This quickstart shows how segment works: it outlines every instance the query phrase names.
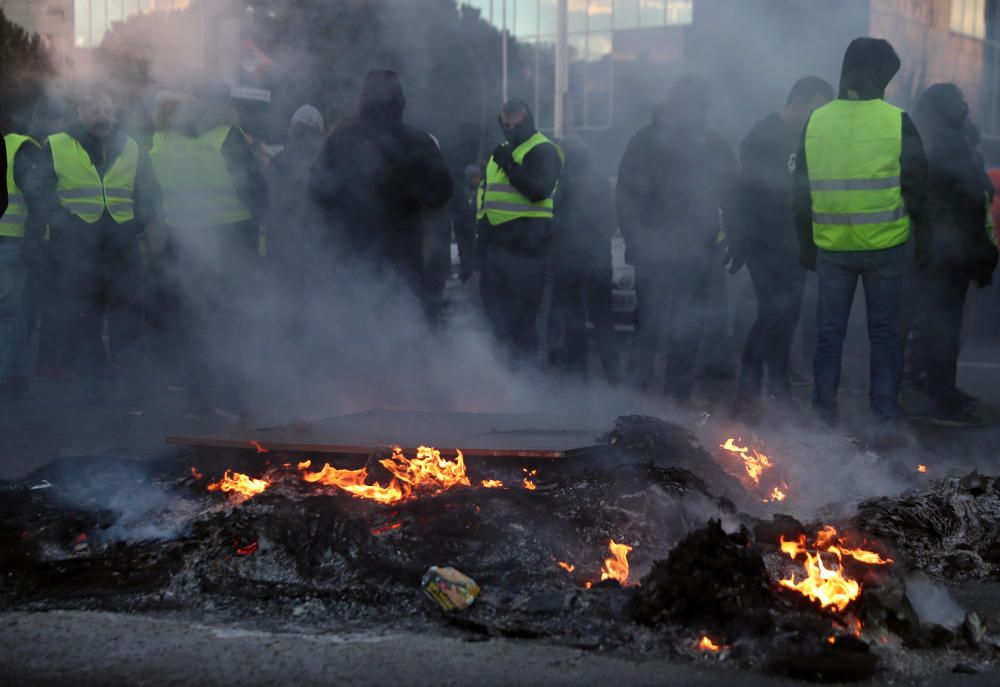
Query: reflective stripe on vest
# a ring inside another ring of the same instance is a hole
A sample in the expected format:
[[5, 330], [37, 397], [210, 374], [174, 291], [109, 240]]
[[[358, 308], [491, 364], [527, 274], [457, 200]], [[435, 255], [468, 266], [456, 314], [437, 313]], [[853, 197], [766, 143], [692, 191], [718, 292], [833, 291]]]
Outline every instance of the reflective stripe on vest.
[[805, 147], [812, 203], [814, 243], [820, 248], [832, 251], [865, 251], [886, 249], [905, 243], [909, 236], [910, 222], [900, 187], [900, 157], [902, 146], [902, 110], [880, 100], [835, 100], [813, 112], [806, 130]]
[[[491, 157], [487, 166], [484, 186], [478, 195], [477, 219], [486, 217], [491, 225], [499, 225], [520, 218], [530, 217], [552, 219], [554, 205], [553, 198], [555, 191], [542, 201], [533, 202], [523, 195], [511, 184], [508, 176]], [[513, 150], [512, 157], [514, 163], [520, 165], [527, 154], [535, 147], [542, 144], [549, 144], [555, 146], [561, 160], [563, 156], [560, 149], [540, 132], [536, 133]]]
[[48, 138], [57, 180], [57, 195], [62, 206], [81, 219], [89, 223], [96, 223], [106, 210], [116, 223], [120, 224], [134, 219], [134, 192], [139, 152], [137, 144], [131, 137], [127, 137], [121, 152], [102, 178], [86, 151], [77, 140], [65, 133], [57, 133]]
[[3, 137], [6, 150], [7, 173], [5, 181], [8, 193], [8, 207], [0, 219], [0, 236], [15, 237], [23, 237], [27, 218], [27, 207], [21, 190], [16, 186], [14, 170], [16, 155], [22, 145], [29, 142], [37, 147], [37, 142], [27, 136], [16, 134], [8, 134]]
[[153, 136], [153, 145], [150, 155], [154, 170], [162, 190], [164, 217], [167, 224], [177, 227], [203, 227], [237, 223], [251, 218], [251, 213], [238, 194], [221, 152], [222, 146], [232, 130], [231, 126], [219, 126], [198, 137], [186, 136], [176, 131], [158, 132]]

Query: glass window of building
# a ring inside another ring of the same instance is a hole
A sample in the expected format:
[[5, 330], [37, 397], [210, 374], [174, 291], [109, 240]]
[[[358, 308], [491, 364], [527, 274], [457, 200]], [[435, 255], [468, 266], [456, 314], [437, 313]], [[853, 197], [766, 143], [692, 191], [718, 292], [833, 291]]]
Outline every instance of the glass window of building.
[[957, 33], [983, 39], [986, 33], [986, 11], [985, 0], [952, 0], [950, 22], [951, 30]]

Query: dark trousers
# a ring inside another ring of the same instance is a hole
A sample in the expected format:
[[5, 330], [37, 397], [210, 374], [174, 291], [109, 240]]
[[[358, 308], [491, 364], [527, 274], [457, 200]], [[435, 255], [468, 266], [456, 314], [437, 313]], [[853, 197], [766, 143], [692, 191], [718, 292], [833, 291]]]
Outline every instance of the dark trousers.
[[669, 315], [669, 333], [667, 353], [665, 391], [678, 400], [688, 399], [693, 391], [699, 344], [704, 327], [707, 295], [710, 280], [711, 252], [702, 255], [688, 254], [671, 256], [655, 261], [635, 260], [637, 302], [636, 323], [628, 372], [629, 378], [636, 387], [642, 390], [646, 390], [653, 375], [658, 342], [665, 316]]
[[960, 412], [962, 403], [956, 382], [963, 314], [970, 283], [967, 271], [954, 267], [941, 267], [930, 270], [926, 275], [922, 311], [918, 315], [923, 347], [922, 361], [926, 366], [927, 388], [940, 413], [950, 415]]
[[38, 331], [38, 348], [36, 369], [48, 368], [65, 369], [68, 365], [68, 348], [64, 340], [53, 333], [55, 325], [54, 316], [57, 306], [59, 279], [59, 273], [51, 242], [43, 241], [36, 246], [28, 265], [28, 274], [24, 294], [24, 311], [27, 331], [26, 335], [29, 341], [33, 332]]
[[484, 275], [488, 294], [487, 316], [493, 320], [496, 335], [501, 345], [507, 348], [513, 362], [520, 364], [529, 364], [537, 360], [538, 337], [536, 323], [543, 296], [546, 271], [546, 258], [544, 253], [524, 252], [491, 242], [486, 249]]
[[898, 381], [901, 370], [900, 328], [903, 298], [903, 280], [905, 261], [905, 245], [884, 250], [836, 252], [819, 249], [817, 257], [817, 342], [814, 360], [814, 387], [813, 406], [827, 422], [835, 423], [838, 417], [837, 394], [840, 380], [843, 345], [858, 279], [863, 282], [867, 311], [867, 321], [870, 346], [870, 400], [875, 425], [888, 430], [896, 424], [900, 413], [897, 398]]
[[587, 369], [588, 338], [587, 325], [588, 314], [593, 325], [595, 342], [606, 377], [610, 383], [618, 383], [617, 356], [614, 325], [612, 312], [613, 300], [610, 264], [607, 269], [585, 270], [568, 270], [556, 268], [553, 275], [552, 311], [549, 324], [550, 338], [561, 338], [566, 368], [570, 373], [585, 377]]
[[757, 316], [748, 334], [743, 348], [738, 389], [739, 394], [757, 397], [761, 392], [765, 366], [767, 370], [769, 395], [780, 398], [788, 398], [790, 391], [789, 365], [793, 340], [800, 313], [806, 274], [797, 263], [760, 255], [750, 255], [746, 261], [757, 304]]
[[[63, 347], [68, 365], [79, 377], [84, 387], [93, 390], [99, 386], [105, 366], [134, 347], [142, 330], [141, 275], [141, 260], [137, 244], [110, 246], [103, 245], [81, 250], [74, 246], [54, 245], [56, 277], [56, 290], [51, 307], [51, 327], [46, 327], [45, 335], [55, 337]], [[103, 335], [106, 318], [109, 346], [105, 347]]]

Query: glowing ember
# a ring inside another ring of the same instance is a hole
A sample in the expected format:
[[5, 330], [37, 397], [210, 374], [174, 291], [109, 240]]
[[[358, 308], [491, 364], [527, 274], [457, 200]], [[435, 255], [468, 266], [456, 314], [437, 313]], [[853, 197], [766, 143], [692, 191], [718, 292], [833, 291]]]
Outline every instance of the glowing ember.
[[832, 645], [837, 643], [836, 642], [836, 637], [835, 635], [831, 635], [826, 638], [826, 642]]
[[307, 460], [297, 463], [297, 470], [303, 470], [307, 469], [311, 467], [311, 460], [307, 459]]
[[403, 523], [399, 522], [393, 522], [388, 524], [377, 527], [370, 530], [371, 534], [376, 536], [380, 535], [396, 530], [401, 529]]
[[922, 464], [918, 464], [917, 468], [917, 472], [922, 473], [926, 473], [927, 471], [927, 466]]
[[249, 555], [255, 553], [258, 549], [258, 543], [255, 541], [248, 545], [241, 547], [237, 547], [236, 551], [237, 555]]
[[703, 635], [698, 643], [697, 648], [702, 651], [709, 652], [719, 652], [722, 647], [714, 643], [707, 635]]
[[[774, 487], [772, 490], [769, 501], [774, 502], [779, 502], [784, 501], [786, 497], [786, 493], [782, 489], [778, 487]], [[782, 484], [783, 488], [787, 489], [787, 485]]]
[[270, 452], [269, 449], [264, 448], [258, 441], [254, 440], [249, 440], [249, 444], [255, 448], [258, 454], [262, 454]]
[[490, 480], [485, 480], [481, 481], [481, 487], [486, 488], [500, 488], [504, 487], [504, 483], [500, 480], [492, 479]]
[[562, 568], [568, 572], [573, 572], [575, 569], [575, 565], [562, 561], [558, 561], [558, 565]]
[[609, 547], [612, 557], [605, 559], [603, 568], [602, 569], [601, 580], [614, 579], [618, 581], [622, 586], [626, 586], [629, 575], [629, 564], [627, 559], [628, 553], [632, 551], [632, 547], [625, 544], [614, 543], [613, 539], [609, 541]]
[[[815, 554], [806, 549], [806, 536], [801, 535], [797, 541], [785, 541], [783, 535], [780, 539], [781, 550], [793, 559], [801, 555], [805, 556], [805, 564], [806, 576], [797, 582], [793, 573], [789, 578], [778, 580], [781, 586], [794, 590], [806, 596], [823, 607], [832, 607], [841, 612], [860, 595], [861, 587], [859, 583], [844, 574], [843, 559], [845, 555], [867, 564], [882, 565], [891, 563], [892, 559], [883, 559], [878, 553], [858, 548], [852, 549], [844, 546], [834, 527], [826, 526], [816, 537]], [[821, 552], [832, 554], [836, 559], [836, 568], [829, 568], [823, 561]]]
[[260, 479], [252, 478], [247, 475], [226, 470], [223, 477], [220, 481], [210, 484], [206, 487], [210, 491], [221, 491], [226, 492], [244, 499], [252, 497], [263, 492], [270, 486], [270, 482], [264, 479]]
[[738, 456], [742, 461], [747, 474], [751, 483], [755, 486], [760, 486], [760, 477], [763, 472], [773, 467], [767, 456], [748, 446], [740, 446], [735, 443], [735, 439], [729, 438], [720, 447]]
[[193, 466], [190, 469], [191, 473], [194, 478], [194, 479], [199, 480], [201, 479], [205, 476], [200, 472]]
[[386, 504], [393, 504], [407, 500], [417, 492], [433, 496], [457, 485], [471, 486], [466, 473], [463, 454], [459, 451], [454, 461], [442, 458], [438, 450], [427, 447], [418, 447], [416, 459], [407, 459], [400, 448], [395, 447], [392, 457], [379, 461], [393, 476], [388, 485], [383, 487], [377, 482], [370, 485], [366, 483], [368, 476], [366, 467], [355, 470], [333, 468], [327, 463], [320, 472], [303, 472], [304, 481], [338, 488], [355, 496]]
[[523, 487], [528, 490], [532, 491], [537, 489], [536, 484], [526, 477], [523, 480]]

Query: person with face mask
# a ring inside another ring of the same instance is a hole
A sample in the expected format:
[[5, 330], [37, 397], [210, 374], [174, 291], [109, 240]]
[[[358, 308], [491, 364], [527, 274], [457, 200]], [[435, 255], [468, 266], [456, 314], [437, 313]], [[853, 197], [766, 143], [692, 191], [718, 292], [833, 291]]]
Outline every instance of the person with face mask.
[[552, 237], [554, 196], [563, 165], [562, 153], [556, 145], [536, 129], [530, 109], [523, 100], [513, 99], [502, 105], [499, 121], [505, 140], [495, 148], [487, 164], [484, 184], [477, 205], [478, 234], [483, 243], [484, 267], [495, 336], [516, 364], [529, 364], [536, 358], [538, 341], [536, 325], [544, 288], [546, 268], [546, 253]]
[[745, 340], [733, 414], [749, 419], [759, 414], [764, 372], [767, 367], [769, 399], [789, 403], [791, 385], [789, 371], [792, 344], [801, 308], [806, 272], [799, 264], [792, 206], [795, 156], [803, 128], [812, 112], [833, 99], [835, 91], [829, 83], [817, 77], [805, 77], [794, 83], [781, 113], [773, 113], [756, 124], [743, 141], [741, 147], [740, 203], [739, 222], [734, 224], [741, 253], [747, 264], [757, 304], [757, 317]]
[[704, 332], [707, 299], [721, 226], [719, 217], [735, 195], [736, 161], [730, 144], [708, 128], [707, 117], [711, 101], [709, 87], [705, 79], [691, 74], [680, 77], [671, 89], [664, 103], [656, 109], [652, 123], [632, 136], [620, 163], [616, 191], [616, 213], [626, 248], [625, 261], [635, 267], [637, 314], [627, 377], [638, 390], [646, 390], [651, 383], [662, 318], [670, 311], [670, 338], [667, 351], [665, 392], [675, 401], [687, 402], [693, 393], [699, 343]]
[[59, 282], [52, 315], [53, 326], [48, 335], [66, 340], [73, 359], [72, 364], [90, 400], [102, 400], [105, 394], [104, 371], [108, 361], [102, 337], [104, 321], [107, 316], [112, 364], [137, 341], [141, 325], [140, 258], [138, 237], [155, 218], [158, 205], [158, 192], [148, 158], [134, 140], [118, 129], [112, 98], [99, 89], [85, 91], [77, 101], [75, 121], [64, 130], [47, 137], [26, 196], [32, 212], [40, 211], [50, 229]]
[[817, 272], [817, 341], [814, 359], [813, 409], [824, 423], [833, 426], [838, 423], [838, 393], [844, 339], [858, 281], [862, 281], [866, 300], [870, 354], [870, 400], [872, 415], [872, 444], [887, 448], [905, 442], [899, 431], [900, 410], [897, 397], [902, 364], [901, 331], [906, 247], [912, 236], [916, 263], [923, 267], [929, 262], [930, 250], [926, 208], [927, 164], [920, 136], [907, 114], [883, 100], [886, 87], [900, 68], [900, 59], [891, 45], [882, 39], [864, 37], [853, 40], [844, 54], [838, 98], [811, 114], [796, 156], [794, 206], [802, 266]]

